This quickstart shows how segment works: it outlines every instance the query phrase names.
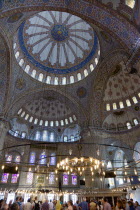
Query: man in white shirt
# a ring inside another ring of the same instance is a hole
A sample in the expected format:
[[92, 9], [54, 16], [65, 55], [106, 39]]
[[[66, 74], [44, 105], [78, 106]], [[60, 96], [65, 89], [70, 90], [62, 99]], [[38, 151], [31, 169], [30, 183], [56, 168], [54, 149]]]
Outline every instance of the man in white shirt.
[[32, 200], [28, 199], [27, 203], [24, 204], [23, 210], [32, 210], [33, 208], [33, 206], [30, 201]]
[[49, 210], [53, 210], [54, 208], [54, 203], [53, 205], [52, 200], [50, 200], [49, 205]]

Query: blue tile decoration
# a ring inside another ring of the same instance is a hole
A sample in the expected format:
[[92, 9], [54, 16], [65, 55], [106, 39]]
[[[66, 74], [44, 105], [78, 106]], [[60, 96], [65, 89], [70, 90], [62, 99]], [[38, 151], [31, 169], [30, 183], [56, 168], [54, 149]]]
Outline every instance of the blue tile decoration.
[[[87, 56], [85, 60], [84, 60], [80, 63], [70, 68], [61, 69], [59, 68], [52, 68], [44, 65], [39, 62], [30, 54], [25, 45], [24, 40], [24, 36], [23, 34], [25, 23], [24, 21], [19, 28], [18, 34], [19, 44], [22, 51], [28, 60], [35, 66], [41, 70], [45, 71], [49, 73], [66, 74], [72, 72], [74, 72], [80, 69], [86, 65], [86, 64], [90, 62], [90, 61], [93, 57], [95, 55], [96, 51], [98, 48], [98, 38], [95, 32], [94, 33], [94, 43], [91, 52]], [[61, 32], [60, 34], [56, 33], [59, 31], [57, 26], [52, 29], [53, 31], [52, 35], [55, 40], [60, 41], [61, 41], [67, 38], [68, 37], [68, 33], [66, 28], [61, 26], [62, 27], [58, 26], [61, 28], [60, 32]], [[62, 29], [62, 33], [61, 31]]]

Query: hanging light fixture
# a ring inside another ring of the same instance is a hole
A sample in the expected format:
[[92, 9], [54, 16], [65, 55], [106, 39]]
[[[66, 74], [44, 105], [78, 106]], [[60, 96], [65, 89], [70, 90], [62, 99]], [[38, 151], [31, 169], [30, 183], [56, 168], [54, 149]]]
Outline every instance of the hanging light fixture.
[[104, 176], [105, 174], [105, 164], [101, 161], [97, 159], [95, 159], [91, 157], [85, 157], [77, 158], [79, 157], [76, 157], [72, 158], [66, 158], [61, 161], [57, 164], [57, 170], [60, 171], [64, 171], [68, 173], [69, 172], [78, 173], [76, 174], [82, 175], [88, 172], [90, 172], [92, 176], [96, 174]]

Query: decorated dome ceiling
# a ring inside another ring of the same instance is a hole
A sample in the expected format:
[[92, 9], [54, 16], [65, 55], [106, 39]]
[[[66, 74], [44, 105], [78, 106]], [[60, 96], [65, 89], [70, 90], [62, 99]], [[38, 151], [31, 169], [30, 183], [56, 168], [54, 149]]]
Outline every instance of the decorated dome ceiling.
[[139, 86], [140, 82], [139, 71], [137, 74], [133, 74], [129, 73], [130, 69], [126, 69], [124, 65], [120, 64], [116, 66], [113, 72], [106, 85], [104, 100], [105, 101], [107, 102], [112, 101], [120, 100], [123, 98], [128, 98], [134, 96], [138, 91], [139, 93]]
[[13, 44], [16, 59], [25, 72], [42, 82], [50, 84], [59, 85], [63, 85], [76, 82], [82, 79], [92, 72], [98, 63], [100, 55], [100, 50], [98, 38], [92, 26], [79, 17], [65, 12], [53, 11], [44, 11], [34, 15], [21, 24], [17, 33], [14, 39], [14, 46]]
[[37, 124], [43, 126], [41, 125], [50, 126], [58, 126], [62, 124], [62, 126], [72, 123], [76, 122], [77, 120], [77, 119], [74, 113], [66, 104], [63, 100], [61, 102], [60, 100], [53, 97], [47, 96], [49, 97], [41, 97], [36, 99], [36, 98], [30, 102], [27, 103], [20, 108], [17, 114], [22, 118], [27, 121], [31, 123]]

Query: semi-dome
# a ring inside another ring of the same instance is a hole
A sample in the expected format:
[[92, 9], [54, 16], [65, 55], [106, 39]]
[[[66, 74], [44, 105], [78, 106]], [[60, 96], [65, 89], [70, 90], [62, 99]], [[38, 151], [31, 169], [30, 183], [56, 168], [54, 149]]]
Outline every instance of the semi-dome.
[[19, 64], [23, 69], [27, 73], [36, 79], [47, 84], [62, 85], [73, 83], [82, 79], [89, 75], [94, 69], [98, 63], [100, 55], [100, 50], [98, 38], [96, 34], [91, 25], [79, 17], [66, 12], [54, 11], [43, 11], [32, 16], [21, 24], [15, 37], [13, 46], [16, 58]]

